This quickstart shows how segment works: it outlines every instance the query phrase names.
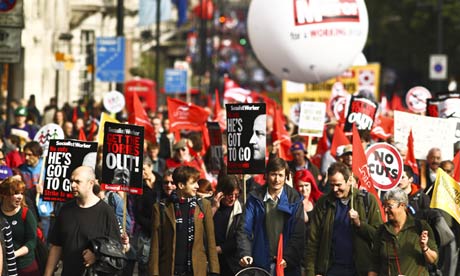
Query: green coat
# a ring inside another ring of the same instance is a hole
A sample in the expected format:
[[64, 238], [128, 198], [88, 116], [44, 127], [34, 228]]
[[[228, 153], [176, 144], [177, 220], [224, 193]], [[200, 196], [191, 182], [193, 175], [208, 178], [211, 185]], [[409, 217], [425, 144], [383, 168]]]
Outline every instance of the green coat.
[[[311, 227], [310, 234], [308, 238], [306, 257], [305, 263], [306, 265], [307, 276], [310, 276], [318, 274], [325, 275], [332, 265], [333, 257], [332, 246], [333, 228], [336, 209], [336, 199], [333, 190], [319, 199], [315, 206], [311, 220]], [[363, 197], [359, 195], [359, 190], [353, 188], [353, 207], [358, 213], [360, 218], [361, 224], [359, 228], [354, 226], [352, 227], [353, 251], [355, 266], [359, 275], [367, 275], [369, 268], [371, 249], [371, 245], [378, 226], [382, 224], [382, 219], [377, 200], [373, 195], [369, 193], [368, 198], [369, 203], [368, 208], [368, 214], [366, 215]], [[348, 205], [352, 204], [350, 199]]]
[[[399, 233], [395, 235], [393, 228], [388, 222], [380, 226], [375, 237], [373, 254], [372, 255], [371, 270], [381, 275], [399, 275], [396, 258], [397, 255], [401, 274], [406, 275], [429, 275], [426, 265], [425, 258], [419, 244], [421, 230], [417, 229], [414, 218], [408, 214], [407, 219], [403, 227]], [[432, 228], [423, 220], [421, 220], [421, 228], [428, 231], [428, 247], [432, 250], [438, 252], [437, 246]]]

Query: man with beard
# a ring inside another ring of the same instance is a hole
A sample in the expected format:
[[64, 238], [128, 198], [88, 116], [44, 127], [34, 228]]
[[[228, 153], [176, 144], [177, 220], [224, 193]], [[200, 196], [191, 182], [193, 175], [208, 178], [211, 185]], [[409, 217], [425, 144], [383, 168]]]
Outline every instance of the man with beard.
[[432, 191], [436, 178], [436, 172], [440, 165], [442, 159], [441, 150], [435, 147], [430, 149], [427, 155], [426, 161], [425, 176], [425, 187], [423, 182], [422, 180], [421, 186], [424, 190], [424, 191], [431, 199]]

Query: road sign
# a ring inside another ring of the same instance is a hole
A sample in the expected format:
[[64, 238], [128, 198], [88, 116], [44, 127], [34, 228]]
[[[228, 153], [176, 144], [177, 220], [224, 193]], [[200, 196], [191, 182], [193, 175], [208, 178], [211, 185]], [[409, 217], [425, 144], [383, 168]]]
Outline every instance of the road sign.
[[417, 113], [424, 112], [426, 109], [427, 103], [427, 99], [432, 97], [430, 91], [424, 87], [422, 86], [417, 86], [412, 88], [407, 92], [406, 97], [406, 103], [409, 109], [413, 112]]
[[10, 27], [23, 28], [24, 26], [23, 0], [0, 0], [0, 25], [3, 29], [3, 27]]
[[447, 55], [437, 54], [435, 55], [430, 55], [430, 61], [429, 76], [431, 80], [445, 80], [447, 77]]
[[2, 27], [0, 30], [0, 63], [20, 63], [21, 43], [21, 30], [23, 29], [17, 28]]
[[125, 78], [125, 38], [121, 37], [98, 37], [96, 40], [96, 80], [104, 82], [124, 82]]
[[366, 151], [367, 164], [369, 169], [369, 172], [375, 188], [387, 191], [395, 187], [399, 182], [402, 176], [403, 166], [403, 161], [401, 156], [396, 148], [391, 145], [387, 143], [376, 143], [369, 147]]
[[186, 93], [187, 91], [187, 72], [186, 70], [178, 69], [165, 69], [165, 91], [167, 94], [180, 93]]

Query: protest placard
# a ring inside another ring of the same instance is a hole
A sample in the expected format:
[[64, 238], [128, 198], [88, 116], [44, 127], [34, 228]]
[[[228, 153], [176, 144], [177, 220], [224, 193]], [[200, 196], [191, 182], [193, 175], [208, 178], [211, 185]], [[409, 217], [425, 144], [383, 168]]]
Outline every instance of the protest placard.
[[390, 190], [399, 184], [400, 180], [402, 176], [403, 166], [403, 161], [401, 156], [397, 149], [393, 146], [387, 143], [375, 143], [369, 147], [366, 151], [367, 164], [369, 169], [369, 172], [375, 188], [386, 191]]
[[358, 130], [371, 130], [372, 128], [377, 110], [377, 104], [374, 102], [366, 98], [358, 96], [352, 96], [350, 103], [344, 128], [344, 132], [351, 132], [353, 123], [355, 124]]
[[456, 132], [457, 120], [431, 117], [418, 115], [399, 111], [394, 111], [394, 139], [395, 143], [400, 143], [406, 146], [410, 130], [412, 129], [414, 140], [414, 154], [416, 159], [425, 160], [428, 152], [431, 148], [436, 147], [441, 149], [443, 160], [453, 160], [453, 145], [456, 140]]
[[301, 107], [299, 119], [299, 127], [298, 134], [300, 135], [316, 137], [322, 137], [323, 133], [324, 124], [326, 113], [326, 104], [322, 102], [301, 102]]
[[49, 148], [46, 160], [46, 168], [44, 182], [43, 200], [48, 201], [57, 201], [62, 202], [67, 200], [73, 198], [71, 187], [71, 173], [78, 167], [83, 165], [95, 168], [96, 164], [97, 146], [97, 142], [86, 142], [74, 140], [55, 140], [53, 139], [49, 141]]
[[227, 160], [227, 174], [255, 174], [265, 172], [266, 142], [266, 106], [263, 102], [258, 104], [226, 104], [227, 116], [227, 147], [228, 151]]
[[208, 168], [210, 172], [217, 173], [223, 168], [223, 158], [222, 135], [220, 127], [218, 122], [207, 122], [207, 125], [210, 143], [210, 149], [209, 147], [210, 155], [210, 160]]
[[107, 190], [128, 192], [132, 194], [142, 194], [142, 181], [143, 159], [144, 128], [136, 125], [122, 124], [106, 122], [104, 128], [103, 160], [102, 165], [102, 181], [101, 188]]

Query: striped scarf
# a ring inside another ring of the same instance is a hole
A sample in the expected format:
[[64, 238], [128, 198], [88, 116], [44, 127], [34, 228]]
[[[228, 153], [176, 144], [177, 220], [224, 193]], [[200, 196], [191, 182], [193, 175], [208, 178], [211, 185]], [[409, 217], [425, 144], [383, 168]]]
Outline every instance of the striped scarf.
[[181, 211], [180, 204], [189, 204], [188, 223], [188, 227], [187, 248], [186, 256], [187, 258], [187, 272], [192, 272], [192, 248], [194, 240], [194, 216], [197, 198], [196, 197], [186, 198], [179, 198], [175, 192], [171, 193], [171, 198], [174, 204], [176, 223], [176, 227], [183, 227], [183, 222], [184, 218]]

